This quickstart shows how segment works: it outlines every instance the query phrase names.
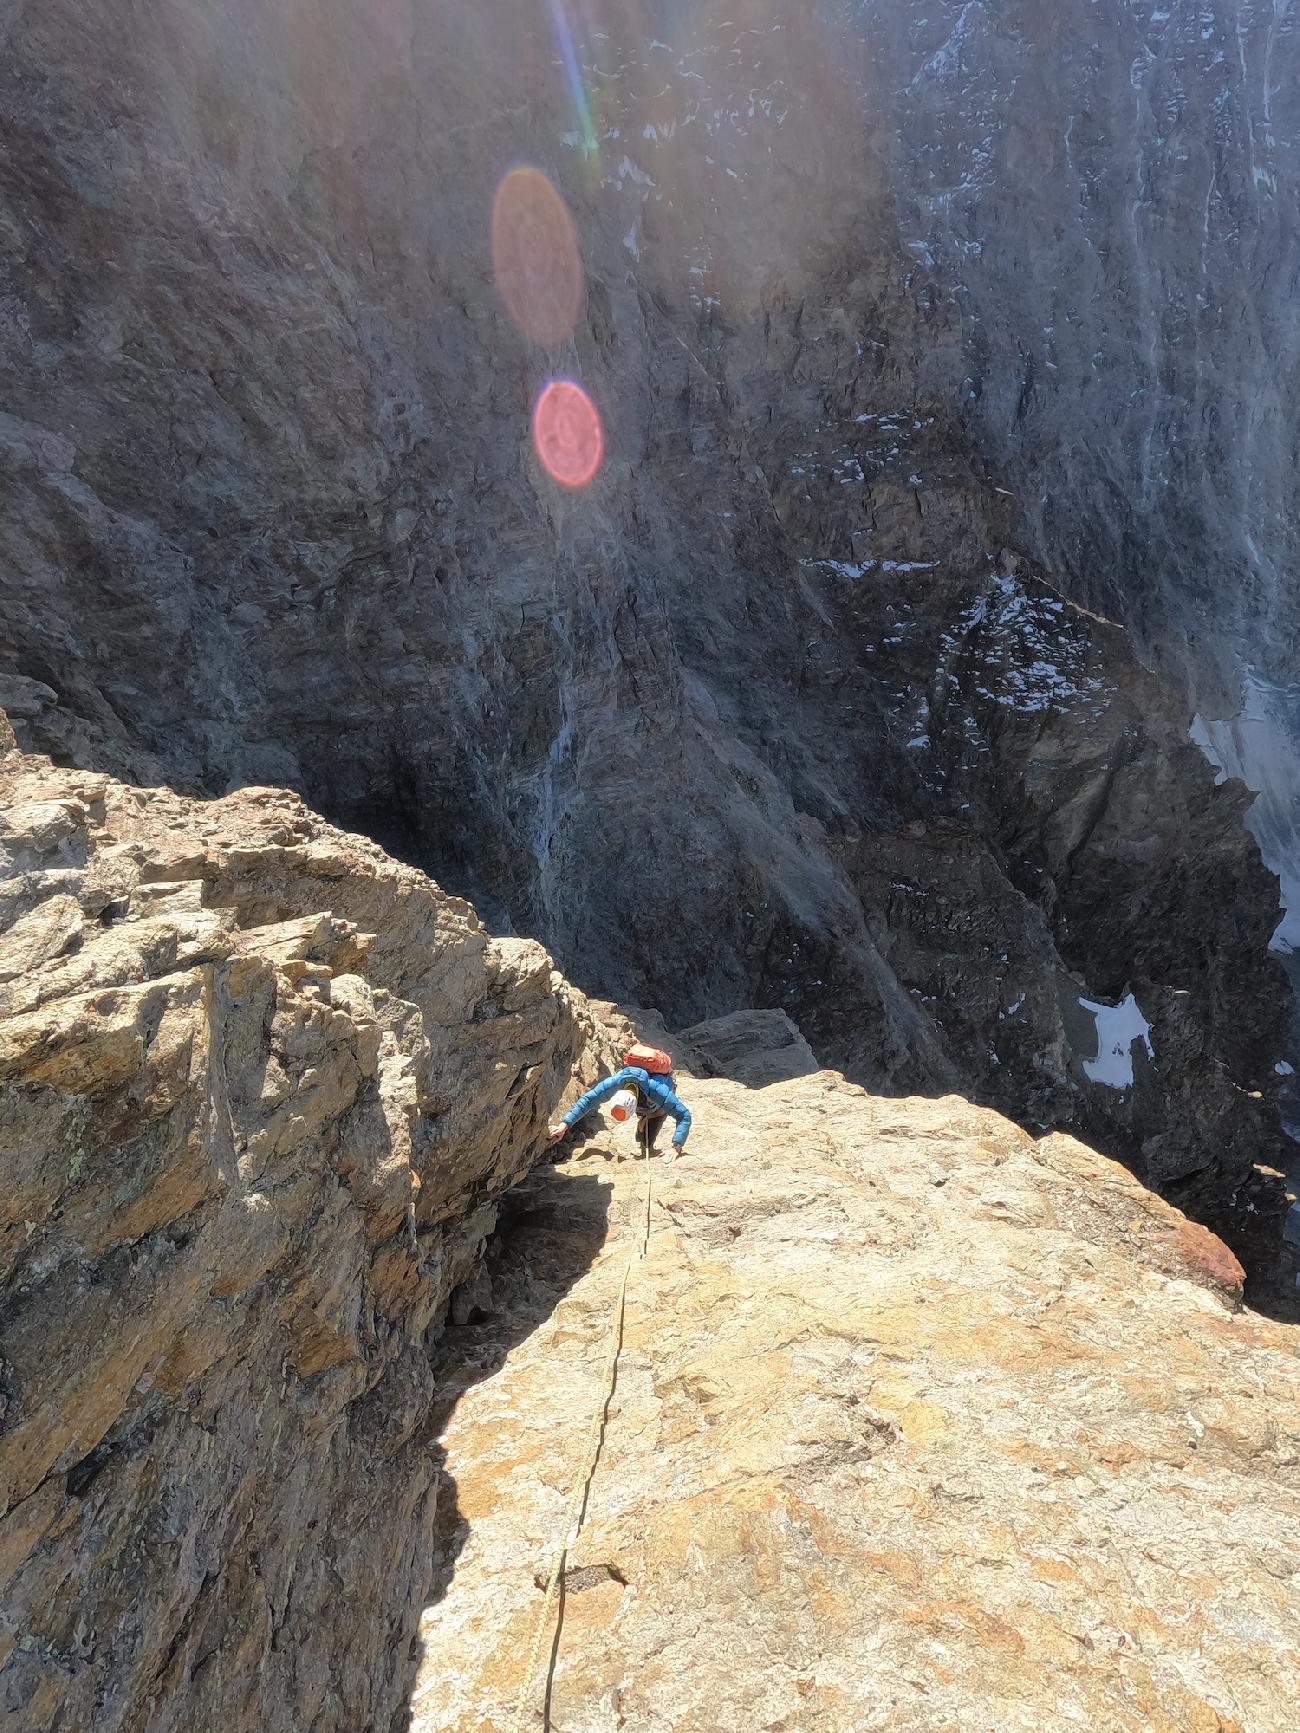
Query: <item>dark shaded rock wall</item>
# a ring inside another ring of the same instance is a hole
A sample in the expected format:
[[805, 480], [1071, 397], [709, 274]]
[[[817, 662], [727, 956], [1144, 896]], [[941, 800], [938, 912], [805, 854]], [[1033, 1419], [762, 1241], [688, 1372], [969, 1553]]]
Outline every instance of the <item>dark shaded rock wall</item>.
[[[924, 27], [896, 7], [597, 8], [574, 25], [596, 148], [590, 150], [544, 9], [509, 0], [469, 9], [273, 0], [217, 13], [193, 0], [159, 19], [118, 4], [5, 14], [1, 391], [9, 485], [0, 521], [5, 623], [0, 689], [26, 740], [67, 759], [218, 792], [246, 781], [286, 783], [476, 898], [494, 924], [545, 938], [584, 987], [661, 1007], [676, 1024], [746, 1005], [786, 1007], [824, 1058], [881, 1090], [961, 1089], [1036, 1122], [1070, 1121], [1189, 1195], [1228, 1189], [1276, 1137], [1265, 1092], [1284, 1041], [1283, 988], [1266, 952], [1278, 896], [1239, 823], [1243, 804], [1187, 744], [1186, 668], [1234, 666], [1205, 654], [1203, 591], [1150, 554], [1164, 523], [1138, 507], [1165, 478], [1131, 446], [1154, 425], [1130, 363], [1126, 295], [1157, 296], [1133, 260], [1083, 275], [1074, 254], [1119, 248], [1128, 211], [1118, 196], [1064, 224], [1059, 263], [1034, 265], [1034, 228], [1014, 229], [1026, 179], [1044, 212], [1068, 171], [1033, 142], [1057, 131], [1055, 61], [1075, 59], [1070, 10], [930, 7]], [[574, 210], [587, 272], [585, 311], [571, 342], [544, 353], [516, 333], [491, 282], [488, 215], [500, 175], [524, 157], [548, 170]], [[547, 483], [528, 450], [528, 409], [553, 372], [580, 375], [607, 421], [608, 462], [580, 497]], [[1090, 76], [1112, 104], [1069, 138], [1129, 186], [1131, 143], [1114, 107], [1128, 13], [1113, 0], [1086, 11], [1109, 45]], [[1116, 1004], [1131, 992], [1152, 1030], [1123, 1088], [1090, 1077], [1097, 1027], [1079, 1000]], [[1084, 392], [1081, 329], [1069, 365], [1037, 349], [1050, 287], [1117, 335], [1111, 362]], [[1176, 689], [1144, 672], [1123, 634], [1073, 608], [1068, 595], [1131, 622]], [[927, 204], [970, 155], [984, 166], [941, 223]], [[1060, 502], [1028, 512], [1026, 469], [1050, 458]], [[1188, 344], [1170, 334], [1164, 391], [1185, 399]], [[1174, 513], [1191, 564], [1193, 465]], [[1225, 178], [1214, 222], [1239, 209], [1238, 181]], [[1227, 121], [1215, 150], [1236, 166], [1242, 147]]]
[[1300, 11], [1291, 0], [1054, 0], [1005, 5], [946, 0], [937, 5], [861, 8], [884, 77], [876, 89], [889, 109], [899, 230], [922, 275], [956, 298], [963, 311], [962, 418], [1016, 495], [1022, 533], [1085, 602], [1135, 626], [1146, 649], [1170, 662], [1181, 658], [1188, 682], [1208, 702], [1239, 699], [1242, 655], [1268, 676], [1294, 680], [1297, 625], [1291, 582], [1297, 550], [1291, 495], [1299, 450], [1294, 406], [1300, 374], [1300, 330], [1294, 313], [1300, 246], [1295, 214], [1300, 172]]

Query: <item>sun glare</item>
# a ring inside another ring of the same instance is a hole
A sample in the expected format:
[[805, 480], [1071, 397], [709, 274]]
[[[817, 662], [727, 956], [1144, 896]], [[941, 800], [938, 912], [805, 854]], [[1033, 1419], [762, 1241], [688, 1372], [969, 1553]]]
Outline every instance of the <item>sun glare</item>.
[[554, 348], [570, 336], [581, 313], [584, 281], [576, 230], [564, 200], [544, 173], [530, 165], [512, 168], [502, 180], [495, 196], [492, 220], [492, 254], [496, 285], [518, 329], [533, 342]]
[[579, 489], [589, 484], [599, 470], [604, 454], [604, 435], [599, 413], [586, 391], [572, 380], [559, 379], [549, 382], [539, 396], [533, 410], [532, 425], [534, 445], [540, 462], [552, 479], [566, 488]]

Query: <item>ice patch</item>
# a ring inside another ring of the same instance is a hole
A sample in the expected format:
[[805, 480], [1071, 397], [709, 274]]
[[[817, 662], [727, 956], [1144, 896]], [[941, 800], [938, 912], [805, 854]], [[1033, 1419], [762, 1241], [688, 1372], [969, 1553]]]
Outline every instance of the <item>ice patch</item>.
[[1294, 1067], [1289, 1063], [1285, 1061], [1279, 1061], [1274, 1067], [1275, 1073], [1284, 1077], [1294, 1075]]
[[840, 576], [855, 580], [860, 578], [869, 570], [874, 569], [876, 562], [868, 562], [864, 564], [828, 559], [805, 559], [800, 560], [800, 565], [806, 568], [819, 568], [831, 571]]
[[913, 88], [926, 77], [944, 79], [963, 69], [963, 53], [973, 14], [977, 25], [980, 21], [979, 0], [967, 0], [954, 24], [948, 37], [923, 65], [912, 80]]
[[637, 166], [628, 156], [624, 155], [621, 160], [616, 171], [617, 177], [620, 183], [630, 178], [635, 184], [646, 187], [654, 187], [655, 183], [651, 176]]
[[1130, 993], [1116, 1006], [1109, 1006], [1080, 997], [1078, 1003], [1094, 1015], [1097, 1034], [1097, 1055], [1083, 1062], [1083, 1069], [1090, 1079], [1105, 1086], [1122, 1090], [1133, 1087], [1134, 1077], [1132, 1050], [1135, 1041], [1143, 1041], [1149, 1059], [1154, 1060], [1155, 1056], [1148, 1023], [1141, 1013], [1134, 996]]
[[1284, 956], [1300, 950], [1300, 777], [1296, 772], [1297, 694], [1295, 688], [1279, 687], [1249, 674], [1244, 683], [1241, 716], [1228, 720], [1194, 718], [1188, 734], [1216, 770], [1218, 784], [1230, 778], [1242, 781], [1257, 797], [1246, 814], [1246, 826], [1258, 842], [1264, 862], [1281, 880], [1281, 919], [1270, 948]]

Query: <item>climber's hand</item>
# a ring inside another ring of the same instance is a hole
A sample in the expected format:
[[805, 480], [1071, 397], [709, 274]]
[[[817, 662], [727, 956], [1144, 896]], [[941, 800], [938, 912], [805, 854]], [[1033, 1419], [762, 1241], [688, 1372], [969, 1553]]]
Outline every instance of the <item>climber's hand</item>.
[[548, 1144], [554, 1145], [563, 1141], [567, 1134], [569, 1127], [562, 1122], [548, 1126], [547, 1139]]

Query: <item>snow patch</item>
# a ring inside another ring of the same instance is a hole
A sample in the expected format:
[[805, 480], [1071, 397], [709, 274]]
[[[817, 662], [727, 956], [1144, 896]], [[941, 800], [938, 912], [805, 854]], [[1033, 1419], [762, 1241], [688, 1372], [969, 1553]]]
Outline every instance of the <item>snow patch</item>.
[[1246, 814], [1246, 826], [1258, 842], [1263, 860], [1281, 881], [1281, 918], [1270, 947], [1283, 957], [1300, 950], [1300, 780], [1296, 768], [1298, 694], [1295, 689], [1276, 685], [1249, 674], [1244, 683], [1241, 716], [1224, 721], [1195, 716], [1188, 734], [1216, 770], [1216, 783], [1239, 779], [1257, 796]]
[[806, 568], [819, 568], [831, 571], [840, 576], [854, 580], [859, 579], [869, 570], [874, 569], [875, 561], [861, 564], [831, 559], [805, 559], [800, 560], [800, 565]]
[[1089, 670], [1090, 640], [1065, 620], [1065, 605], [1058, 600], [1027, 595], [1008, 574], [996, 574], [986, 595], [979, 597], [959, 620], [956, 639], [945, 633], [943, 643], [948, 650], [971, 639], [977, 627], [984, 628], [980, 642], [972, 644], [979, 657], [975, 690], [979, 696], [1021, 713], [1043, 712], [1082, 701], [1097, 706], [1108, 697], [1106, 686]]
[[629, 179], [638, 185], [651, 188], [656, 185], [651, 176], [637, 166], [628, 156], [624, 155], [621, 160], [616, 171], [617, 178], [621, 182]]
[[1149, 1024], [1140, 1011], [1134, 995], [1130, 993], [1114, 1007], [1080, 997], [1078, 1003], [1094, 1016], [1097, 1035], [1097, 1055], [1083, 1062], [1083, 1070], [1092, 1081], [1120, 1090], [1131, 1088], [1134, 1082], [1133, 1045], [1140, 1040], [1144, 1043], [1149, 1060], [1155, 1058]]

